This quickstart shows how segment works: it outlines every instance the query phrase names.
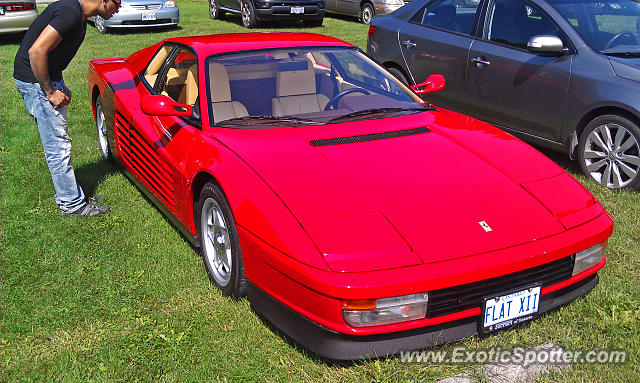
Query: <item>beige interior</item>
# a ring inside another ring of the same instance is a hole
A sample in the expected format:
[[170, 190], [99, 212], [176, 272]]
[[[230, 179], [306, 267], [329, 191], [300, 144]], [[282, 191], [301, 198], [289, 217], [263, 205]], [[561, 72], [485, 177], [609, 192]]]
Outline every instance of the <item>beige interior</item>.
[[157, 53], [152, 60], [147, 68], [145, 74], [145, 78], [152, 87], [154, 85], [159, 71], [169, 54], [172, 48], [169, 46], [163, 46]]
[[185, 94], [185, 102], [183, 103], [190, 105], [194, 105], [197, 99], [198, 95], [198, 71], [197, 64], [193, 64], [188, 70], [186, 79]]
[[228, 119], [249, 116], [246, 107], [241, 103], [237, 101], [231, 101], [231, 93], [229, 85], [229, 78], [226, 68], [222, 64], [211, 62], [209, 68], [211, 98], [214, 123]]
[[303, 58], [308, 64], [307, 69], [303, 70], [277, 72], [276, 91], [277, 97], [272, 99], [273, 115], [278, 116], [310, 113], [322, 111], [328, 102], [328, 98], [325, 95], [316, 93], [316, 86], [314, 68], [312, 63], [308, 59]]

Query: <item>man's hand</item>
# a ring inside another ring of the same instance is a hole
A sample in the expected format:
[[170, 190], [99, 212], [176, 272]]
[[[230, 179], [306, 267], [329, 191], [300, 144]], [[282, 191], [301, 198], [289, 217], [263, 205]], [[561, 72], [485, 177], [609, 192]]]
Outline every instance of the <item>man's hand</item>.
[[70, 102], [71, 98], [68, 96], [63, 92], [57, 89], [54, 90], [54, 91], [48, 94], [47, 93], [47, 98], [49, 101], [56, 109], [68, 105]]

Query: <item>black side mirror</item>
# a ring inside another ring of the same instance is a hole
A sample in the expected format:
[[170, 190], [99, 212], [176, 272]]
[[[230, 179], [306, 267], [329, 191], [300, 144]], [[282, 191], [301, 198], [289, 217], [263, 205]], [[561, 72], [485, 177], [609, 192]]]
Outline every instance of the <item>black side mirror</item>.
[[537, 54], [554, 55], [558, 56], [564, 54], [564, 46], [562, 41], [559, 37], [551, 35], [538, 35], [531, 37], [527, 44], [527, 48], [529, 52]]

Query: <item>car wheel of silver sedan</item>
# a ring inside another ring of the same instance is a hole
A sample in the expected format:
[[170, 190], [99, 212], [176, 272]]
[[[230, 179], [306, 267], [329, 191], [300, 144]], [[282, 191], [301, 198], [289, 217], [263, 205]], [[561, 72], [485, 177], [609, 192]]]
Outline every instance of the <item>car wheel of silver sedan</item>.
[[233, 297], [242, 297], [246, 291], [246, 282], [242, 257], [235, 222], [231, 210], [223, 193], [217, 185], [211, 182], [206, 184], [201, 191], [197, 207], [197, 219], [200, 250], [207, 272], [210, 278], [225, 295]]
[[371, 21], [374, 15], [374, 11], [373, 7], [371, 3], [366, 3], [362, 5], [361, 14], [361, 19], [362, 23], [368, 25]]
[[107, 126], [101, 99], [99, 95], [95, 102], [95, 117], [97, 132], [98, 143], [100, 152], [102, 158], [106, 160], [110, 158], [111, 154], [108, 143], [107, 136]]
[[580, 165], [582, 172], [609, 189], [640, 189], [640, 129], [637, 124], [621, 116], [615, 115], [603, 115], [592, 120], [585, 128], [581, 134], [578, 151]]
[[99, 16], [95, 16], [94, 24], [96, 28], [99, 33], [104, 34], [108, 32], [108, 29], [105, 24], [105, 20], [101, 17]]

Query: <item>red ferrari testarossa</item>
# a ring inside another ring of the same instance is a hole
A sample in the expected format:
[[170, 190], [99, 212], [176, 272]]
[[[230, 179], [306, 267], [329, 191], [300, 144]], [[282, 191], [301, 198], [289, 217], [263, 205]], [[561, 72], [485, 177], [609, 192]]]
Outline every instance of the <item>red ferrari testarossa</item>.
[[605, 263], [604, 251], [614, 223], [598, 201], [569, 174], [525, 143], [500, 130], [472, 118], [425, 103], [417, 94], [442, 89], [445, 80], [437, 74], [410, 89], [355, 47], [338, 39], [306, 33], [253, 33], [170, 38], [123, 58], [92, 60], [88, 74], [101, 154], [120, 163], [127, 174], [200, 250], [210, 279], [228, 296], [247, 296], [257, 311], [300, 344], [325, 358], [342, 359], [381, 356], [425, 347], [478, 333], [489, 333], [524, 322], [589, 292], [598, 282], [597, 272]]

